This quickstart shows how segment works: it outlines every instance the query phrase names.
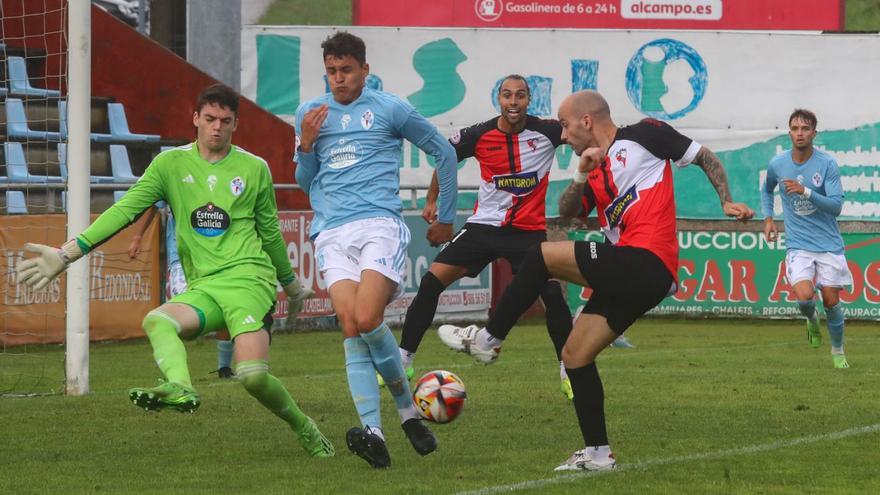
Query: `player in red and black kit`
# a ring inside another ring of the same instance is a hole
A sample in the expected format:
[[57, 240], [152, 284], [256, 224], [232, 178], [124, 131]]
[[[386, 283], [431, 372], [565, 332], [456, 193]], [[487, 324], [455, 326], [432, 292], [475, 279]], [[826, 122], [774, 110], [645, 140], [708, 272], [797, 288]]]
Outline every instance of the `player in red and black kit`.
[[587, 215], [595, 208], [607, 242], [546, 242], [527, 255], [489, 322], [466, 346], [471, 355], [490, 362], [498, 350], [487, 344], [493, 336], [509, 331], [521, 313], [533, 303], [542, 284], [552, 277], [592, 288], [593, 292], [563, 349], [563, 360], [574, 391], [574, 404], [585, 446], [555, 470], [600, 470], [614, 468], [616, 464], [607, 439], [604, 406], [604, 392], [595, 362], [596, 356], [635, 321], [677, 288], [678, 251], [672, 167], [694, 163], [703, 169], [718, 194], [725, 215], [745, 221], [755, 214], [746, 204], [732, 202], [724, 167], [713, 152], [679, 133], [666, 123], [650, 119], [620, 129], [612, 121], [607, 101], [596, 91], [582, 91], [565, 98], [558, 111], [564, 139], [581, 158], [572, 183], [560, 199], [560, 213], [564, 216]]
[[[561, 144], [562, 129], [557, 120], [543, 120], [527, 114], [530, 98], [529, 86], [521, 75], [510, 75], [503, 80], [498, 94], [501, 116], [461, 130], [450, 139], [460, 160], [474, 156], [480, 165], [481, 185], [473, 215], [437, 256], [420, 282], [419, 291], [407, 311], [400, 346], [405, 368], [410, 369], [414, 355], [426, 331], [433, 321], [440, 295], [450, 284], [465, 276], [476, 276], [491, 262], [500, 258], [508, 259], [515, 273], [527, 253], [546, 239], [545, 202], [550, 170], [557, 146]], [[568, 398], [572, 398], [570, 383], [561, 364], [561, 352], [572, 327], [571, 316], [558, 281], [543, 281], [537, 292], [545, 306], [548, 332], [553, 342], [560, 365], [561, 388]], [[435, 221], [437, 191], [435, 175], [423, 215], [426, 221]], [[473, 326], [460, 331], [474, 333], [480, 328]]]

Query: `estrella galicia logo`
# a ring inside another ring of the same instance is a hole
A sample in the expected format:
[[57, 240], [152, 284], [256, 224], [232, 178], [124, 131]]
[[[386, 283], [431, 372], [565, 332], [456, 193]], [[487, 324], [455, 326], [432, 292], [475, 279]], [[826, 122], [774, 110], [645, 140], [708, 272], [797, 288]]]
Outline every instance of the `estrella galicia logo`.
[[537, 172], [534, 171], [525, 173], [493, 176], [493, 181], [496, 189], [510, 193], [516, 196], [523, 196], [529, 194], [538, 186]]
[[195, 231], [207, 237], [215, 237], [223, 234], [229, 228], [230, 222], [230, 217], [228, 213], [218, 206], [211, 203], [208, 204], [193, 211], [191, 215], [191, 225]]
[[[698, 52], [690, 46], [678, 40], [664, 38], [652, 41], [642, 46], [631, 59], [626, 70], [626, 88], [628, 97], [637, 109], [647, 115], [658, 119], [673, 120], [685, 116], [696, 108], [705, 95], [708, 81], [708, 74], [705, 62]], [[673, 65], [687, 65], [684, 71], [668, 69]]]
[[632, 187], [623, 194], [614, 199], [606, 208], [604, 212], [606, 216], [607, 228], [611, 229], [617, 227], [621, 221], [626, 211], [639, 200], [639, 193], [634, 184]]

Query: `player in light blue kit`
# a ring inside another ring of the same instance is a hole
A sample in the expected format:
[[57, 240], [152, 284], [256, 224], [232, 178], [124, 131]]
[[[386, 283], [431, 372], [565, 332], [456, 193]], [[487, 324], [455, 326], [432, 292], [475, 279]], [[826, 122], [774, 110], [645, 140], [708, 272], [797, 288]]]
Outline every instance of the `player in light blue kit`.
[[778, 239], [778, 231], [773, 220], [774, 190], [780, 184], [787, 249], [786, 262], [787, 277], [795, 292], [801, 313], [807, 318], [807, 334], [810, 345], [817, 349], [821, 344], [821, 335], [814, 297], [816, 286], [820, 290], [827, 321], [834, 368], [849, 368], [844, 351], [844, 316], [839, 297], [840, 289], [853, 283], [844, 254], [844, 246], [836, 218], [840, 215], [844, 197], [837, 163], [832, 156], [812, 146], [816, 135], [817, 117], [810, 110], [796, 109], [789, 118], [789, 133], [793, 147], [773, 158], [768, 167], [766, 181], [761, 189], [762, 207], [765, 218], [764, 234], [770, 242]]
[[324, 65], [331, 92], [302, 104], [296, 113], [296, 181], [309, 195], [314, 215], [309, 234], [315, 242], [317, 264], [328, 287], [332, 304], [343, 331], [348, 384], [363, 427], [349, 429], [346, 438], [350, 450], [378, 469], [391, 466], [381, 422], [379, 387], [375, 372], [382, 376], [394, 398], [404, 432], [418, 453], [425, 456], [436, 449], [436, 440], [415, 409], [399, 355], [397, 342], [382, 318], [387, 304], [403, 293], [407, 246], [411, 235], [402, 218], [402, 206], [399, 194], [399, 166], [404, 138], [435, 158], [440, 188], [439, 220], [430, 226], [427, 238], [435, 244], [450, 240], [455, 213], [457, 164], [455, 150], [434, 126], [409, 105], [394, 95], [364, 87], [369, 70], [363, 40], [346, 32], [339, 32], [322, 42]]

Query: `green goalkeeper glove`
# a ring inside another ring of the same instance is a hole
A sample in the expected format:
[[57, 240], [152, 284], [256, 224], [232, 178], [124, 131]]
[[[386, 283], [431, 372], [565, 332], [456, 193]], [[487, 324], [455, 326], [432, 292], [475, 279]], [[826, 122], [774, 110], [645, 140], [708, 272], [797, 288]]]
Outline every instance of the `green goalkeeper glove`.
[[72, 239], [59, 248], [38, 244], [27, 243], [23, 246], [25, 251], [38, 254], [35, 258], [26, 259], [19, 263], [16, 269], [19, 282], [38, 290], [46, 286], [68, 267], [72, 263], [83, 256], [83, 252], [78, 245], [76, 240]]

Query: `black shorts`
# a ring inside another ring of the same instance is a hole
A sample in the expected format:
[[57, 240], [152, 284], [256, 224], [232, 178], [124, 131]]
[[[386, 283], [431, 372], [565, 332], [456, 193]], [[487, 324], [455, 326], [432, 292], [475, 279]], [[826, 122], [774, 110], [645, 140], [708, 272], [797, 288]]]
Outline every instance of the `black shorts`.
[[659, 257], [647, 249], [628, 246], [617, 246], [595, 242], [577, 241], [575, 245], [575, 257], [581, 273], [593, 291], [582, 313], [597, 314], [605, 317], [610, 328], [617, 334], [623, 334], [637, 319], [656, 306], [670, 293], [674, 279]]
[[440, 252], [436, 257], [434, 262], [450, 265], [466, 267], [468, 271], [468, 276], [473, 277], [477, 275], [491, 262], [500, 258], [507, 259], [511, 264], [514, 274], [527, 253], [546, 240], [546, 230], [531, 231], [508, 227], [501, 227], [472, 223], [466, 223], [447, 245]]

